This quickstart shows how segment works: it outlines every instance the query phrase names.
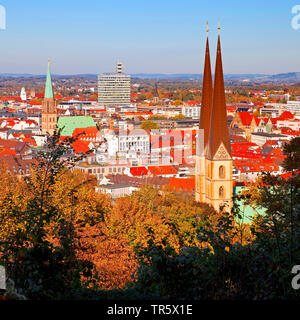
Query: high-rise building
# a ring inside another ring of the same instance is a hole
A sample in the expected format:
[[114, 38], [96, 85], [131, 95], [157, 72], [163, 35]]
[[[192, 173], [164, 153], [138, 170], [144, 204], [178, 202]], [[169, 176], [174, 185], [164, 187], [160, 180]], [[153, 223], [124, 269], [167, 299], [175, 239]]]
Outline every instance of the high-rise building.
[[220, 35], [218, 37], [214, 84], [212, 88], [209, 46], [207, 39], [203, 84], [202, 103], [199, 128], [203, 130], [203, 145], [197, 148], [196, 163], [196, 190], [195, 195], [196, 201], [205, 202], [211, 205], [218, 211], [223, 207], [232, 208], [233, 187], [231, 150], [227, 120], [224, 81], [221, 50]]
[[119, 62], [117, 66], [117, 73], [107, 73], [98, 76], [98, 101], [100, 104], [109, 106], [114, 105], [129, 105], [131, 100], [131, 79], [129, 75], [124, 74], [123, 69], [123, 64]]
[[24, 87], [21, 89], [21, 93], [20, 96], [22, 101], [26, 101], [27, 100], [27, 96], [25, 88]]
[[51, 74], [50, 69], [50, 61], [48, 61], [48, 66], [46, 82], [44, 98], [42, 106], [42, 133], [45, 134], [50, 133], [48, 134], [53, 135], [54, 132], [57, 127], [57, 118], [56, 103], [54, 99], [52, 84]]

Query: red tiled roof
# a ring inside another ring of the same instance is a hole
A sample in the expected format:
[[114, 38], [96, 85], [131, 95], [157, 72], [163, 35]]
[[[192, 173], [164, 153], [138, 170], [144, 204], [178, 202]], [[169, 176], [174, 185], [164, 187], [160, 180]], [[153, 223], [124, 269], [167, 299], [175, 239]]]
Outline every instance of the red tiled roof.
[[239, 112], [239, 115], [243, 125], [248, 125], [246, 126], [250, 125], [253, 117], [249, 112]]
[[161, 175], [169, 175], [174, 174], [174, 175], [178, 173], [176, 169], [172, 166], [171, 165], [167, 166], [149, 166], [148, 168], [151, 174], [158, 176]]
[[15, 150], [16, 149], [2, 149], [0, 146], [0, 156], [4, 156], [13, 155], [11, 156], [17, 155], [17, 154]]
[[283, 153], [282, 149], [278, 148], [273, 148], [271, 152], [269, 154], [270, 158], [272, 156], [282, 156], [283, 154]]
[[227, 112], [233, 112], [237, 110], [237, 107], [227, 106], [226, 108]]
[[3, 101], [1, 102], [11, 101], [22, 102], [22, 99], [18, 96], [4, 96], [0, 97], [0, 99]]
[[284, 111], [278, 118], [278, 120], [285, 120], [294, 119], [294, 115], [289, 111]]
[[42, 102], [36, 101], [29, 101], [28, 104], [33, 105], [42, 105]]
[[263, 147], [270, 146], [278, 146], [278, 142], [274, 140], [267, 140], [263, 146]]
[[262, 119], [256, 118], [258, 117], [253, 116], [253, 117], [255, 121], [257, 126], [259, 125]]
[[248, 159], [241, 159], [237, 160], [238, 159], [234, 160], [234, 166], [243, 173], [258, 172], [268, 172], [279, 171], [279, 167], [274, 163], [270, 161], [266, 161], [266, 159], [254, 159], [256, 160]]
[[29, 144], [33, 146], [37, 146], [35, 139], [28, 137], [24, 137], [26, 138], [22, 138], [21, 141]]
[[5, 156], [0, 158], [0, 162], [7, 166], [9, 171], [22, 175], [31, 173], [30, 172], [30, 168], [32, 164], [35, 161], [31, 160], [25, 160], [19, 157], [17, 157], [14, 155], [7, 155]]
[[143, 176], [148, 174], [148, 169], [145, 167], [131, 167], [130, 170], [131, 175], [134, 176]]
[[289, 135], [297, 136], [300, 135], [300, 129], [299, 131], [295, 131], [291, 129], [287, 128], [283, 128], [281, 131], [282, 134]]
[[279, 119], [277, 118], [271, 118], [268, 120], [271, 120], [271, 122], [274, 126], [276, 124]]
[[144, 112], [124, 112], [124, 115], [128, 115], [139, 116], [148, 115], [152, 115], [154, 114], [150, 111], [146, 111]]
[[73, 137], [78, 136], [76, 135], [80, 135], [79, 139], [82, 136], [96, 136], [99, 132], [99, 130], [95, 127], [89, 127], [87, 128], [76, 128], [73, 132]]
[[107, 111], [106, 109], [90, 109], [87, 111], [92, 112], [96, 112], [103, 113]]
[[[26, 143], [16, 140], [6, 140], [0, 139], [0, 150], [3, 152], [5, 152], [9, 150], [14, 150], [13, 154], [15, 154], [14, 152], [22, 154], [28, 149], [28, 147]], [[7, 152], [12, 155], [12, 151]]]
[[90, 142], [80, 141], [79, 140], [75, 141], [72, 145], [72, 147], [75, 153], [85, 153], [89, 151], [90, 150], [89, 146], [88, 146]]
[[174, 189], [177, 191], [188, 192], [193, 193], [195, 190], [195, 178], [171, 178], [169, 183], [170, 184], [166, 185], [172, 189]]

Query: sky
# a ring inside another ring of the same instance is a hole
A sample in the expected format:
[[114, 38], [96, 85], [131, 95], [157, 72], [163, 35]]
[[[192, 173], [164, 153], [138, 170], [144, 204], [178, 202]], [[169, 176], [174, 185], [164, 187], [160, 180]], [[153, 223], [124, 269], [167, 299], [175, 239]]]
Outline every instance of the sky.
[[154, 0], [150, 1], [140, 0], [72, 0], [53, 0], [49, 1], [33, 0], [0, 0], [0, 4], [6, 8], [6, 30], [0, 30], [0, 73], [22, 73], [45, 74], [48, 60], [51, 59], [52, 73], [59, 74], [101, 73], [114, 71], [117, 61], [123, 61], [126, 73], [202, 73], [206, 35], [206, 21], [209, 21], [209, 35], [213, 68], [215, 56], [218, 20], [220, 22], [224, 72], [241, 74], [252, 73], [263, 73], [270, 74], [290, 72], [300, 72], [300, 30], [292, 29], [291, 22], [293, 18], [292, 9], [295, 5], [300, 4], [300, 0], [250, 0]]

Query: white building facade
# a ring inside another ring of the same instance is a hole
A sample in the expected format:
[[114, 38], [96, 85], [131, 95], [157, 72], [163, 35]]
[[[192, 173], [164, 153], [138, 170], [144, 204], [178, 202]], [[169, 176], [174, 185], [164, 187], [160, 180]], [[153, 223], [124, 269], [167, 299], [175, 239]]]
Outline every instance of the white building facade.
[[182, 106], [182, 113], [185, 117], [195, 119], [199, 119], [200, 117], [200, 111], [201, 107], [199, 106]]
[[116, 73], [107, 73], [98, 76], [98, 102], [102, 105], [110, 106], [113, 105], [129, 105], [131, 101], [131, 76], [123, 74], [123, 66], [119, 63]]

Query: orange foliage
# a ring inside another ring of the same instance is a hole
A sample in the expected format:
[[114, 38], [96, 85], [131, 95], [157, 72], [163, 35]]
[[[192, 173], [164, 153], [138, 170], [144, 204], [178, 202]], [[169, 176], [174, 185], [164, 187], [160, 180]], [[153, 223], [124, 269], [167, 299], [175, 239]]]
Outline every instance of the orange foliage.
[[120, 237], [113, 237], [109, 238], [101, 234], [101, 230], [98, 225], [93, 227], [87, 227], [81, 230], [79, 234], [80, 242], [80, 249], [78, 252], [78, 257], [82, 259], [87, 259], [94, 263], [99, 279], [99, 286], [104, 289], [122, 288], [127, 284], [133, 281], [133, 277], [138, 267], [138, 263], [134, 251], [132, 247], [128, 245], [128, 242]]

